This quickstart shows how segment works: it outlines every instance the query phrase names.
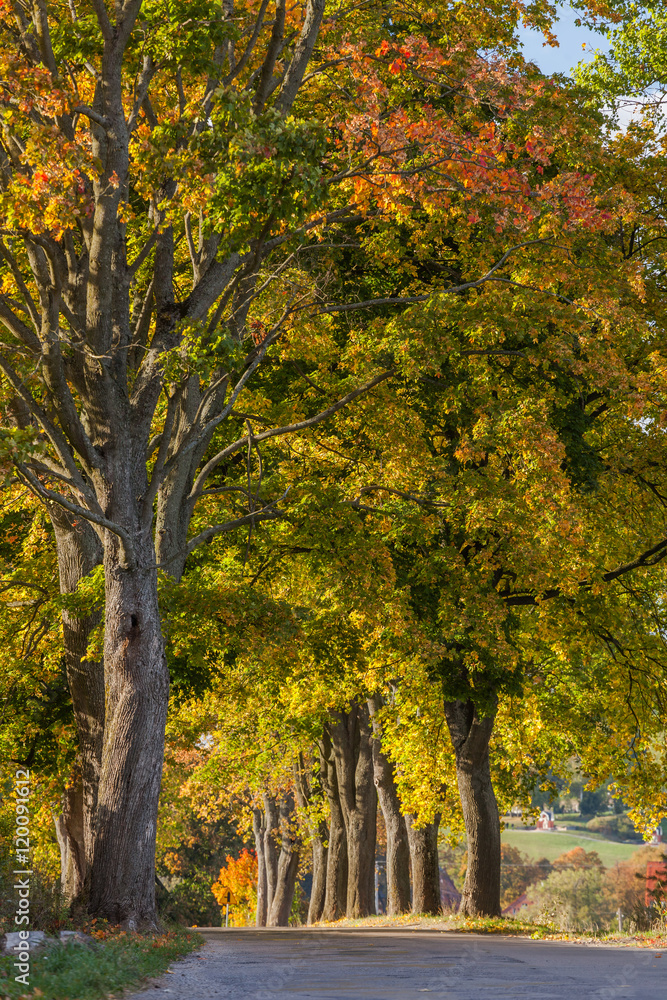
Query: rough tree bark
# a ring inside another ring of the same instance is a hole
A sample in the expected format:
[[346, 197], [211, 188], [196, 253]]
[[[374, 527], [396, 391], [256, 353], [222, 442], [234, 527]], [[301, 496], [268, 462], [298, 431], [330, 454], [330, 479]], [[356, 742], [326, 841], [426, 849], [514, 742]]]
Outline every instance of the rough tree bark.
[[312, 862], [313, 866], [312, 885], [307, 918], [307, 924], [311, 925], [317, 923], [322, 919], [325, 907], [327, 874], [327, 850], [328, 828], [324, 820], [320, 820], [317, 825], [317, 833], [312, 836]]
[[54, 817], [56, 833], [60, 850], [61, 866], [61, 888], [65, 899], [69, 902], [81, 896], [84, 889], [86, 865], [84, 834], [83, 784], [77, 767], [73, 776], [73, 781], [65, 790], [61, 799], [62, 809], [60, 815]]
[[375, 864], [377, 795], [374, 783], [372, 746], [368, 706], [355, 705], [347, 712], [333, 712], [329, 728], [334, 753], [340, 798], [347, 839], [348, 872], [346, 913], [348, 917], [364, 917], [375, 912], [374, 876]]
[[347, 904], [348, 863], [346, 831], [340, 799], [335, 760], [329, 731], [325, 728], [320, 746], [320, 771], [329, 809], [330, 818], [328, 835], [325, 897], [322, 920], [327, 921], [334, 921], [345, 915]]
[[266, 820], [264, 810], [253, 807], [253, 830], [258, 867], [257, 888], [256, 927], [266, 927], [267, 917], [267, 874], [264, 845], [264, 841], [266, 829]]
[[[64, 896], [71, 904], [84, 903], [87, 890], [87, 877], [92, 862], [96, 808], [101, 765], [105, 710], [104, 669], [102, 661], [94, 661], [85, 655], [92, 630], [99, 624], [100, 613], [79, 617], [64, 609], [62, 613], [64, 658], [76, 725], [78, 741], [77, 765], [73, 784], [64, 792], [62, 812], [56, 820], [56, 829], [61, 852], [61, 880]], [[79, 582], [102, 561], [102, 545], [87, 520], [75, 517], [56, 504], [50, 504], [48, 508], [56, 539], [59, 571], [60, 593], [67, 594], [75, 592]]]
[[277, 860], [272, 898], [268, 910], [267, 923], [268, 927], [288, 926], [297, 878], [299, 862], [300, 838], [298, 832], [294, 796], [291, 791], [281, 792], [278, 802], [277, 815], [277, 828], [273, 833], [273, 838], [280, 837], [280, 853], [276, 849]]
[[412, 876], [412, 912], [437, 915], [441, 912], [440, 881], [437, 840], [440, 817], [436, 816], [435, 820], [420, 827], [415, 827], [415, 818], [407, 814], [406, 823], [409, 841]]
[[402, 813], [394, 778], [394, 767], [381, 749], [382, 728], [376, 716], [381, 706], [380, 696], [375, 696], [367, 701], [372, 720], [373, 735], [372, 746], [374, 781], [385, 824], [387, 839], [386, 873], [387, 877], [387, 911], [390, 916], [410, 911], [410, 850], [406, 822]]
[[468, 843], [468, 860], [466, 876], [459, 911], [463, 914], [474, 916], [482, 915], [499, 916], [501, 912], [500, 899], [501, 851], [500, 818], [490, 773], [489, 744], [495, 719], [495, 712], [486, 716], [480, 716], [473, 701], [445, 701], [445, 712], [456, 760], [457, 779]]
[[[140, 536], [136, 523], [130, 528], [137, 541], [136, 565], [126, 565], [117, 536], [105, 542], [105, 625], [104, 654], [106, 693], [106, 713], [91, 873], [90, 911], [135, 930], [140, 924], [155, 925], [155, 839], [169, 689], [169, 677], [158, 607], [154, 548], [150, 536]], [[124, 489], [112, 488], [108, 507], [115, 521], [122, 523], [134, 507], [130, 496], [141, 496], [147, 486], [144, 464]], [[109, 444], [110, 453], [121, 446], [119, 441]]]
[[324, 786], [323, 763], [319, 758], [317, 769], [309, 777], [301, 753], [295, 766], [295, 789], [298, 806], [307, 827], [312, 851], [312, 883], [307, 920], [308, 926], [320, 921], [324, 912], [326, 891], [328, 842], [329, 831], [326, 821], [320, 817], [313, 817], [312, 810], [321, 806], [321, 794]]
[[272, 795], [265, 791], [263, 795], [264, 809], [264, 843], [263, 852], [266, 877], [266, 911], [268, 920], [276, 891], [278, 875], [278, 854], [277, 839], [279, 831], [279, 816], [276, 798]]

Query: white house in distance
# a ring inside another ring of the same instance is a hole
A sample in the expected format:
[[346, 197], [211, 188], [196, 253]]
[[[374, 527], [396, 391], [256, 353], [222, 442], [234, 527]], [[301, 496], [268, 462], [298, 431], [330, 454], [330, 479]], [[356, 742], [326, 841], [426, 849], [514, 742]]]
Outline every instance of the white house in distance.
[[554, 830], [556, 829], [553, 811], [547, 809], [543, 809], [537, 822], [536, 827], [537, 830]]

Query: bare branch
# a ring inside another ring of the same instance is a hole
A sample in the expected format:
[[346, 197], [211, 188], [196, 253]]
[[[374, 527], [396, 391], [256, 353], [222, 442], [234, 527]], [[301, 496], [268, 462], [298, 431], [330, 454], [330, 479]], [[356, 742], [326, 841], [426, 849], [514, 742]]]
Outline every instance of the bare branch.
[[193, 237], [191, 223], [191, 213], [187, 211], [184, 217], [184, 225], [187, 243], [191, 261], [193, 273], [192, 287], [195, 288], [200, 278], [199, 269], [199, 252], [196, 250]]
[[151, 81], [157, 69], [157, 66], [149, 54], [144, 56], [142, 69], [135, 88], [135, 98], [133, 108], [128, 121], [127, 128], [129, 134], [133, 131], [137, 124], [139, 112], [146, 98]]
[[284, 512], [275, 509], [275, 505], [285, 498], [286, 493], [278, 500], [257, 511], [225, 523], [212, 526], [190, 540], [187, 547], [188, 555], [201, 544], [219, 534], [229, 532], [246, 525], [252, 525], [261, 521], [280, 518], [285, 516]]
[[11, 308], [6, 303], [4, 296], [0, 296], [0, 322], [35, 356], [39, 357], [41, 353], [41, 345], [39, 340], [35, 333], [19, 319]]
[[149, 526], [152, 519], [153, 503], [165, 475], [165, 463], [170, 443], [177, 402], [177, 395], [175, 392], [168, 400], [164, 426], [159, 445], [158, 453], [149, 484], [143, 503], [142, 521]]
[[33, 20], [43, 61], [49, 70], [55, 81], [59, 76], [56, 62], [52, 46], [45, 0], [33, 0]]
[[109, 126], [109, 122], [107, 118], [86, 105], [81, 104], [74, 108], [74, 113], [77, 114], [83, 115], [106, 131]]
[[91, 0], [91, 4], [95, 13], [102, 35], [105, 41], [110, 41], [113, 34], [113, 29], [109, 19], [104, 0]]
[[[640, 554], [637, 558], [601, 575], [602, 581], [609, 583], [639, 568], [649, 568], [663, 561], [667, 556], [667, 539], [663, 539], [659, 543]], [[536, 606], [545, 600], [563, 596], [562, 590], [558, 588], [552, 588], [539, 593], [518, 593], [500, 594], [507, 606]], [[580, 591], [589, 591], [593, 584], [589, 581], [583, 581], [579, 586]]]
[[[368, 300], [356, 303], [349, 303], [336, 306], [329, 306], [318, 309], [316, 315], [338, 312], [342, 312], [390, 304], [416, 304], [433, 298], [437, 295], [456, 294], [482, 285], [492, 280], [502, 280], [493, 277], [513, 253], [526, 247], [550, 242], [546, 237], [523, 242], [508, 249], [494, 265], [480, 278], [464, 283], [417, 296], [399, 296]], [[507, 283], [516, 284], [508, 279]], [[570, 300], [566, 300], [569, 304], [573, 304]]]
[[[128, 271], [129, 275], [133, 276], [150, 253], [157, 239], [159, 228], [156, 226], [153, 230], [150, 236], [137, 256], [128, 267]], [[153, 283], [151, 281], [151, 288]]]
[[27, 406], [30, 412], [41, 426], [57, 453], [63, 466], [67, 471], [78, 489], [85, 493], [87, 489], [80, 471], [77, 466], [67, 441], [63, 433], [51, 422], [18, 375], [6, 359], [0, 354], [0, 370], [4, 372], [17, 395]]

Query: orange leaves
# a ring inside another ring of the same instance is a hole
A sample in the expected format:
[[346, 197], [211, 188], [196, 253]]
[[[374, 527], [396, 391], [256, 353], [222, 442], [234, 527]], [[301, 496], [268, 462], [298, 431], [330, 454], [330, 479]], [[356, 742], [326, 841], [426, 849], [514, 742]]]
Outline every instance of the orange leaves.
[[67, 227], [75, 224], [77, 218], [89, 216], [92, 211], [92, 200], [87, 194], [83, 175], [79, 167], [67, 162], [66, 152], [63, 158], [55, 157], [48, 167], [35, 170], [32, 175], [16, 173], [0, 197], [0, 211], [9, 226], [28, 229], [36, 233], [50, 232], [57, 240]]
[[227, 854], [225, 867], [221, 868], [218, 881], [212, 885], [211, 891], [221, 907], [225, 907], [229, 892], [232, 897], [232, 925], [252, 923], [253, 912], [257, 904], [257, 878], [258, 862], [255, 852], [244, 848], [237, 859]]
[[393, 75], [397, 75], [408, 66], [404, 59], [399, 58], [391, 62], [388, 68], [390, 73]]
[[[31, 65], [28, 61], [16, 57], [14, 51], [0, 49], [0, 68], [4, 89], [0, 113], [6, 142], [14, 152], [14, 172], [0, 195], [0, 212], [9, 227], [28, 229], [35, 233], [49, 232], [58, 240], [64, 231], [92, 212], [92, 192], [90, 183], [97, 175], [93, 159], [89, 133], [84, 129], [77, 128], [77, 118], [72, 109], [80, 102], [76, 77], [72, 75], [69, 87], [54, 85], [51, 75], [44, 67]], [[70, 129], [61, 128], [59, 122], [66, 116], [74, 123]]]

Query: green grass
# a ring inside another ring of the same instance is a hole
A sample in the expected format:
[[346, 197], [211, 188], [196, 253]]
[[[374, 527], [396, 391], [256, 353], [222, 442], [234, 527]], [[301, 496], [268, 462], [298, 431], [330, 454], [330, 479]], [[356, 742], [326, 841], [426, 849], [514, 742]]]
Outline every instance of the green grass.
[[200, 947], [203, 941], [199, 935], [178, 930], [159, 935], [115, 934], [90, 947], [78, 944], [56, 945], [36, 954], [32, 957], [29, 989], [14, 980], [13, 956], [0, 958], [0, 996], [5, 1000], [16, 1000], [20, 997], [33, 997], [45, 1000], [99, 1000], [128, 986], [138, 985], [146, 977], [160, 975], [166, 971], [172, 961]]
[[506, 830], [502, 832], [502, 842], [517, 848], [534, 860], [544, 857], [552, 861], [567, 851], [580, 846], [586, 851], [596, 851], [605, 867], [609, 867], [619, 861], [624, 861], [641, 847], [641, 843], [622, 843], [604, 839], [598, 835], [578, 833], [574, 831], [562, 832]]

